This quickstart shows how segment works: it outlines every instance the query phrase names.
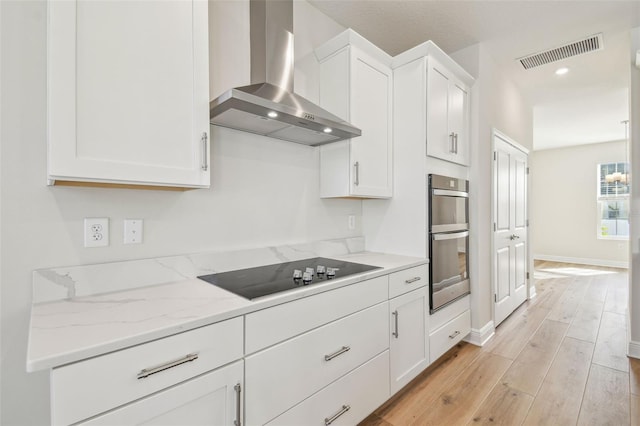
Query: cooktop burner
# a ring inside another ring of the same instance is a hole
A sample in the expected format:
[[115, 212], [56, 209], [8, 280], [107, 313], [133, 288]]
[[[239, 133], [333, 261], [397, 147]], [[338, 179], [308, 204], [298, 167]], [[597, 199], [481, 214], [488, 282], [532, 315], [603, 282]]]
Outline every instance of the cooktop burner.
[[248, 299], [253, 299], [310, 285], [321, 283], [330, 280], [349, 276], [380, 268], [380, 267], [326, 258], [313, 258], [296, 261], [251, 268], [200, 276], [198, 278]]

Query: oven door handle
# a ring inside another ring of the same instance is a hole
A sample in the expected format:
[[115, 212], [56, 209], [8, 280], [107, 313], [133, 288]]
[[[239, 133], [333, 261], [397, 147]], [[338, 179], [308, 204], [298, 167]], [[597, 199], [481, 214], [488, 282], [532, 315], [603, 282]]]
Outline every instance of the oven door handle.
[[448, 240], [461, 238], [466, 237], [468, 237], [469, 233], [469, 231], [464, 231], [462, 232], [448, 233], [444, 233], [432, 234], [432, 239], [437, 241], [440, 240]]
[[449, 196], [467, 198], [470, 196], [467, 192], [439, 189], [433, 189], [432, 191], [433, 195], [438, 196]]

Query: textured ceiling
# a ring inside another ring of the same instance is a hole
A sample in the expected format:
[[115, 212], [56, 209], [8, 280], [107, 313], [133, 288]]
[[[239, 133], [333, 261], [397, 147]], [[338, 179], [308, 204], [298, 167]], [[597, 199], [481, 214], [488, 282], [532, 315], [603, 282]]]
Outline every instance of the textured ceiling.
[[[628, 118], [628, 100], [629, 50], [628, 29], [640, 26], [640, 1], [422, 1], [310, 0], [313, 5], [342, 25], [352, 28], [392, 55], [397, 54], [426, 40], [432, 40], [448, 54], [482, 41], [494, 60], [521, 89], [534, 107], [534, 149], [624, 139], [624, 128], [619, 122]], [[561, 64], [555, 63], [525, 71], [515, 59], [530, 54], [556, 47], [602, 31], [604, 38], [604, 50], [561, 61], [572, 70], [561, 78], [553, 73]]]

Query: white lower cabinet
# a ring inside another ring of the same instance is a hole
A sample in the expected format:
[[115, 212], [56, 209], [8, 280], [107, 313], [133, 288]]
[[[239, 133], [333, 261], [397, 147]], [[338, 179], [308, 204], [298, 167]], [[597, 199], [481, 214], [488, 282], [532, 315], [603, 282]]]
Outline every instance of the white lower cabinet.
[[268, 422], [319, 390], [361, 365], [388, 348], [388, 303], [384, 302], [311, 331], [245, 358], [246, 406], [246, 423], [250, 425], [260, 425]]
[[389, 350], [384, 352], [323, 389], [268, 423], [269, 426], [284, 425], [354, 425], [365, 418], [389, 397], [389, 377], [387, 373], [389, 366]]
[[88, 426], [137, 425], [178, 425], [182, 426], [211, 425], [239, 425], [243, 422], [242, 415], [243, 410], [242, 397], [243, 371], [243, 361], [239, 361], [232, 364], [188, 381], [89, 420], [79, 424]]
[[428, 265], [420, 265], [265, 309], [182, 333], [55, 368], [51, 372], [51, 418], [54, 425], [235, 425], [356, 425], [470, 332], [469, 298], [464, 298], [429, 316]]
[[470, 333], [470, 311], [467, 310], [462, 313], [434, 331], [429, 335], [430, 349], [430, 355], [432, 362], [437, 359]]
[[[238, 360], [243, 357], [243, 318], [238, 317], [140, 345], [128, 348], [53, 369], [51, 373], [51, 398], [52, 424], [65, 425], [81, 421], [153, 394]], [[149, 411], [147, 415], [152, 418], [155, 412]], [[196, 400], [195, 395], [186, 398]]]
[[427, 338], [428, 304], [428, 295], [426, 286], [389, 300], [390, 320], [390, 380], [391, 394], [394, 394], [420, 373], [429, 363], [429, 342]]

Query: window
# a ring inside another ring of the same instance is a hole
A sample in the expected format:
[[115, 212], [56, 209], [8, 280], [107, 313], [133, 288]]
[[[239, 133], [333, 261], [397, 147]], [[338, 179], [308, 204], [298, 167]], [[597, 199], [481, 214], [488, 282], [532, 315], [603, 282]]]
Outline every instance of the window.
[[603, 163], [598, 165], [598, 191], [597, 196], [599, 220], [598, 221], [598, 238], [607, 239], [628, 239], [629, 233], [629, 223], [628, 219], [629, 209], [629, 167], [628, 163]]

